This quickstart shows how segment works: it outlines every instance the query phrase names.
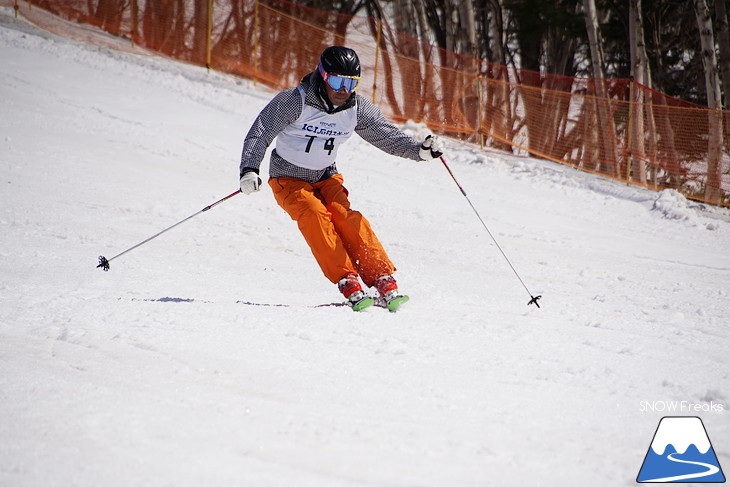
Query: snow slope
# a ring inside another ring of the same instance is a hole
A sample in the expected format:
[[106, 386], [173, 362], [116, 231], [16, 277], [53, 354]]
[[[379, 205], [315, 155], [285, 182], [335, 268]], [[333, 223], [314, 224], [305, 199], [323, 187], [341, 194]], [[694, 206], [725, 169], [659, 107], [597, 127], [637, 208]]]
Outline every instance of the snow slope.
[[[366, 213], [398, 268], [397, 278], [412, 300], [396, 315], [377, 308], [356, 314], [344, 307], [318, 305], [341, 302], [336, 289], [321, 275], [293, 222], [278, 208], [268, 188], [254, 196], [239, 195], [113, 262], [108, 274], [96, 268], [97, 255], [115, 255], [236, 190], [242, 136], [273, 93], [246, 81], [153, 57], [111, 51], [55, 37], [12, 18], [12, 8], [0, 13], [0, 486], [323, 486], [632, 485], [662, 413], [641, 411], [640, 401], [682, 401], [697, 406], [722, 464], [730, 465], [729, 370], [730, 212], [694, 204], [672, 191], [657, 193], [628, 187], [547, 162], [480, 151], [455, 141], [448, 142], [447, 162], [532, 293], [543, 295], [540, 308], [526, 306], [529, 297], [442, 166], [392, 158], [356, 138], [342, 148], [338, 168], [344, 173], [354, 206]], [[405, 128], [420, 137], [428, 131], [411, 123]]]

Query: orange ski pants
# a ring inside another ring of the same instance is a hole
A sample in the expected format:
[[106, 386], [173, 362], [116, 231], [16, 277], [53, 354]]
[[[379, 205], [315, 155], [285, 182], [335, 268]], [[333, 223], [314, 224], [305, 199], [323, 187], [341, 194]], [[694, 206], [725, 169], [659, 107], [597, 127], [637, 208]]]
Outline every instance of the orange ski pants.
[[314, 183], [287, 177], [271, 178], [269, 182], [277, 202], [297, 223], [300, 230], [324, 274], [331, 282], [336, 283], [348, 274], [359, 274], [365, 284], [370, 287], [378, 277], [392, 274], [395, 269], [366, 218], [359, 212], [351, 209], [347, 191], [343, 184], [344, 180], [341, 174], [337, 174], [327, 179]]

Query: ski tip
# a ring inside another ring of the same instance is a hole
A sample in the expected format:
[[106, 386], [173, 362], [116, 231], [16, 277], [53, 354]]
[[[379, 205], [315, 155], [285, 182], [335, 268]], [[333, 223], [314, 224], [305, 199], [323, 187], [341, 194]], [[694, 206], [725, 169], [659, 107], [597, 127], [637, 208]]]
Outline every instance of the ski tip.
[[400, 295], [402, 296], [397, 296], [391, 300], [387, 304], [387, 309], [391, 312], [396, 312], [400, 306], [409, 300], [409, 296], [405, 295]]

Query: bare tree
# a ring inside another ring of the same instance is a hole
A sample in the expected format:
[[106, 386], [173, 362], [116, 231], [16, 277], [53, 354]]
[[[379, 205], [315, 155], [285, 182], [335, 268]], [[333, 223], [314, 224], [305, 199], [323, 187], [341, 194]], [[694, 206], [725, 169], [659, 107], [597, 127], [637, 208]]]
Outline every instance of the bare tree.
[[[452, 21], [450, 26], [447, 30], [447, 39], [451, 39], [450, 43], [454, 46], [454, 50], [462, 55], [460, 60], [457, 64], [460, 68], [456, 79], [460, 78], [459, 83], [467, 87], [458, 100], [461, 113], [472, 127], [475, 135], [479, 130], [481, 123], [481, 84], [479, 79], [480, 71], [480, 64], [477, 58], [477, 40], [475, 11], [473, 2], [466, 2], [458, 0], [449, 0], [452, 4]], [[456, 112], [453, 116], [460, 116]]]
[[490, 62], [499, 65], [506, 66], [507, 62], [505, 53], [504, 10], [503, 0], [489, 0], [485, 13], [489, 16], [488, 21], [483, 24], [483, 30], [481, 34], [487, 41], [486, 43]]
[[116, 35], [119, 35], [123, 10], [125, 9], [126, 5], [120, 5], [120, 2], [116, 0], [99, 0], [95, 10], [92, 14], [100, 24], [101, 28]]
[[491, 134], [495, 139], [495, 146], [507, 151], [511, 151], [513, 112], [510, 99], [509, 76], [507, 70], [505, 30], [504, 25], [504, 7], [503, 0], [490, 0], [484, 13], [489, 17], [482, 25], [482, 35], [485, 39], [485, 48], [488, 53], [490, 63], [487, 74], [494, 82], [487, 85], [493, 88], [488, 90], [486, 118], [485, 122]]
[[[382, 67], [386, 79], [390, 80], [394, 79], [394, 72], [393, 65], [390, 54], [388, 50], [388, 43], [385, 39], [385, 33], [390, 31], [389, 27], [384, 19], [382, 7], [378, 1], [367, 1], [366, 8], [369, 18], [369, 28], [374, 38], [380, 37], [380, 45], [378, 47], [379, 58], [382, 62]], [[393, 117], [397, 119], [403, 119], [404, 115], [401, 106], [402, 100], [396, 95], [394, 83], [386, 82], [384, 85], [385, 97], [389, 104]], [[395, 38], [391, 33], [390, 38]], [[408, 88], [404, 86], [404, 91]]]
[[630, 32], [631, 63], [634, 81], [632, 92], [635, 96], [630, 100], [629, 131], [630, 149], [629, 160], [632, 176], [642, 184], [646, 184], [645, 147], [644, 91], [640, 85], [646, 85], [651, 83], [648, 58], [646, 51], [641, 6], [641, 0], [630, 0], [629, 22]]
[[451, 43], [454, 47], [454, 52], [477, 58], [477, 38], [474, 2], [455, 0], [450, 0], [452, 7], [452, 20], [450, 28], [447, 31], [447, 38], [451, 38]]
[[715, 15], [716, 21], [719, 52], [719, 56], [720, 70], [722, 78], [722, 84], [725, 97], [725, 101], [724, 106], [730, 106], [728, 102], [730, 99], [730, 30], [728, 22], [728, 18], [725, 1], [719, 0], [715, 0]]
[[700, 34], [702, 58], [705, 72], [705, 82], [707, 94], [708, 106], [711, 110], [708, 115], [708, 160], [707, 179], [705, 191], [705, 199], [712, 202], [720, 202], [722, 194], [721, 187], [721, 160], [723, 143], [722, 122], [722, 106], [718, 65], [715, 50], [714, 34], [710, 12], [706, 0], [694, 0], [694, 7]]
[[603, 42], [599, 26], [595, 0], [583, 0], [584, 14], [591, 55], [591, 63], [596, 95], [595, 102], [597, 110], [597, 124], [596, 131], [602, 147], [603, 153], [600, 159], [608, 164], [608, 168], [597, 168], [617, 177], [618, 163], [615, 131], [605, 84]]
[[193, 46], [192, 53], [193, 61], [200, 64], [207, 63], [208, 33], [208, 13], [209, 3], [199, 0], [194, 2], [193, 23]]
[[145, 45], [149, 48], [170, 54], [172, 51], [167, 43], [168, 35], [172, 30], [174, 17], [174, 3], [161, 0], [147, 0], [144, 5], [143, 18], [143, 40]]
[[[718, 39], [720, 71], [724, 96], [724, 103], [723, 105], [726, 109], [730, 104], [730, 30], [725, 1], [719, 0], [715, 0], [715, 10], [716, 30]], [[730, 142], [730, 120], [725, 127], [725, 143]]]
[[418, 113], [417, 118], [423, 115], [423, 103], [418, 102], [424, 97], [421, 89], [422, 83], [421, 63], [419, 62], [420, 50], [418, 39], [419, 35], [419, 15], [416, 4], [421, 2], [415, 2], [411, 0], [394, 0], [394, 12], [395, 30], [406, 35], [394, 34], [392, 43], [395, 53], [396, 60], [399, 66], [401, 86], [404, 96], [403, 104], [413, 113]]
[[138, 0], [131, 0], [130, 4], [131, 16], [131, 35], [133, 42], [137, 42], [140, 36], [139, 33], [139, 17], [140, 19], [139, 10], [140, 12]]
[[[591, 65], [594, 78], [605, 78], [604, 67], [604, 62], [603, 41], [599, 27], [598, 18], [595, 0], [583, 0], [584, 15], [591, 56]], [[597, 87], [597, 91], [601, 97], [604, 93], [603, 87]]]

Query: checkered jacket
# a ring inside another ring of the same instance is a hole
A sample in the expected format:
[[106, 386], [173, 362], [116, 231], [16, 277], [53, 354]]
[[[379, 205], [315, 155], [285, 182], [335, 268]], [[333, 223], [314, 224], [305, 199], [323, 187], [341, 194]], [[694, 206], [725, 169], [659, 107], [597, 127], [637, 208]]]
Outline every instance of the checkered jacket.
[[[420, 143], [402, 132], [394, 125], [387, 121], [378, 108], [365, 98], [357, 94], [340, 107], [335, 108], [327, 104], [320, 95], [321, 79], [314, 72], [309, 74], [302, 79], [301, 85], [306, 93], [304, 103], [329, 113], [357, 106], [357, 124], [354, 131], [365, 140], [389, 154], [420, 161], [419, 153]], [[273, 98], [257, 117], [245, 138], [240, 165], [240, 175], [252, 170], [257, 172], [269, 146], [280, 132], [299, 118], [303, 110], [302, 97], [296, 87], [282, 91]], [[335, 163], [322, 170], [313, 170], [296, 166], [283, 158], [274, 150], [271, 155], [269, 171], [269, 177], [291, 177], [311, 182], [316, 182], [332, 176], [338, 172]]]

